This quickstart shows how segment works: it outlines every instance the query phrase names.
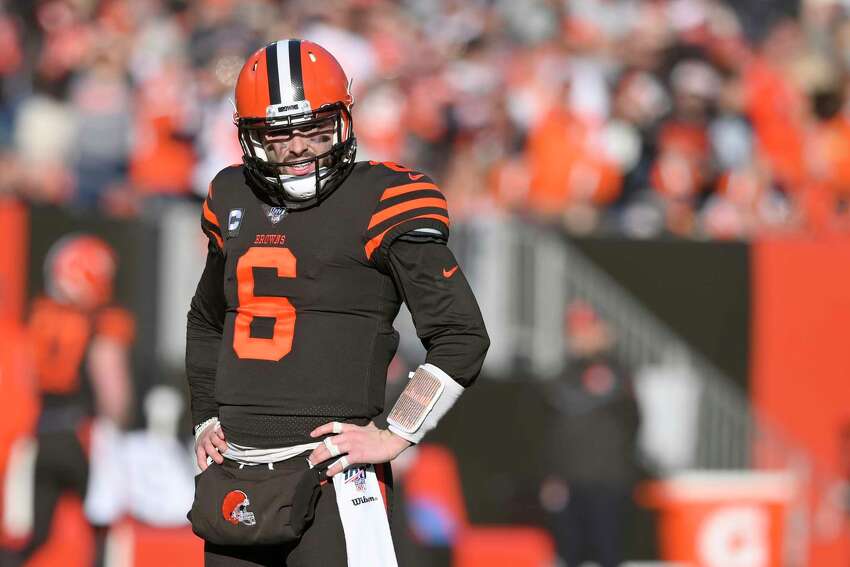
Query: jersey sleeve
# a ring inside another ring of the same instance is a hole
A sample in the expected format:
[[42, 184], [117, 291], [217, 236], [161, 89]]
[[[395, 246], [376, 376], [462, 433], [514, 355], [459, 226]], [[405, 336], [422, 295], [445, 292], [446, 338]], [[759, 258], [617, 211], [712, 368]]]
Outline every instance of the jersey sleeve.
[[214, 186], [214, 182], [210, 184], [208, 194], [203, 203], [201, 219], [201, 227], [203, 231], [209, 239], [211, 249], [217, 249], [220, 253], [223, 249], [223, 241], [220, 223], [217, 215], [215, 212], [215, 207], [213, 202]]
[[118, 307], [110, 307], [102, 311], [98, 316], [96, 324], [96, 331], [98, 335], [114, 340], [128, 347], [133, 341], [135, 337], [135, 321], [131, 313], [125, 309]]
[[424, 174], [392, 164], [385, 164], [388, 173], [379, 180], [382, 188], [375, 207], [368, 223], [366, 234], [365, 252], [367, 259], [381, 265], [385, 265], [387, 252], [394, 241], [403, 235], [441, 242], [448, 242], [450, 222], [447, 203], [443, 193], [433, 181]]
[[489, 339], [479, 307], [471, 289], [450, 249], [444, 243], [430, 242], [413, 242], [399, 238], [388, 251], [388, 263], [392, 277], [411, 313], [417, 334], [427, 351], [426, 362], [433, 364], [445, 372], [463, 387], [469, 387], [479, 375], [489, 344]]
[[187, 318], [186, 349], [186, 373], [189, 386], [192, 418], [195, 425], [218, 415], [218, 407], [214, 395], [217, 364], [226, 309], [226, 300], [224, 294], [224, 280], [225, 258], [223, 252], [223, 241], [214, 202], [214, 181], [204, 202], [201, 217], [201, 228], [209, 240], [207, 256], [205, 267], [191, 302]]

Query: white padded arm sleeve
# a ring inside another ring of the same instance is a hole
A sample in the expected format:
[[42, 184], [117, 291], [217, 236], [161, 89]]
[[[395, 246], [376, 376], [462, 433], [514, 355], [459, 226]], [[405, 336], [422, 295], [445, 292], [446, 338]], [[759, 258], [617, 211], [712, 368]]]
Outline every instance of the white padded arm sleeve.
[[439, 421], [455, 403], [465, 389], [443, 371], [432, 364], [423, 364], [418, 367], [388, 416], [389, 430], [413, 443], [418, 443], [428, 432], [436, 427]]

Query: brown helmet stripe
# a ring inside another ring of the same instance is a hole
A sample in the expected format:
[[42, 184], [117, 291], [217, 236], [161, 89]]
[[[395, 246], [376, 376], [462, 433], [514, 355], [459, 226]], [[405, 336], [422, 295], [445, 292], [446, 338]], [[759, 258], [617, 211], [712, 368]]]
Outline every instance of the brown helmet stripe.
[[288, 50], [289, 52], [289, 73], [291, 82], [292, 94], [293, 100], [305, 100], [303, 78], [302, 74], [301, 53], [301, 40], [289, 40]]
[[281, 103], [280, 84], [278, 66], [277, 47], [277, 43], [273, 43], [265, 48], [270, 104], [277, 104]]

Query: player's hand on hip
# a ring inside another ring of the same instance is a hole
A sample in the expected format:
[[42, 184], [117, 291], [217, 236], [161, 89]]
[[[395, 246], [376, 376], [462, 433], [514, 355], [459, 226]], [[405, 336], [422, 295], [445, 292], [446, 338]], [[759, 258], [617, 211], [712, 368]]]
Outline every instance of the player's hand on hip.
[[215, 463], [222, 464], [224, 461], [222, 454], [227, 448], [224, 434], [219, 422], [208, 426], [197, 436], [195, 443], [195, 450], [197, 463], [201, 470], [206, 470], [209, 463], [208, 459], [212, 459]]
[[326, 474], [330, 477], [353, 465], [364, 464], [375, 464], [389, 462], [412, 444], [388, 430], [380, 429], [372, 422], [365, 426], [335, 422], [330, 422], [317, 428], [310, 433], [311, 437], [318, 437], [331, 434], [308, 457], [310, 464], [316, 464], [335, 457], [340, 457], [328, 469]]

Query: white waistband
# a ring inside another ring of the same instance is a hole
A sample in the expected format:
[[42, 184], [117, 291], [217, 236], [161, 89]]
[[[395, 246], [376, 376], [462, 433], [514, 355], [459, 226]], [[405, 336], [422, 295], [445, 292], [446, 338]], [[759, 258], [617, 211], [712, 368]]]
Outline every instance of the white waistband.
[[223, 454], [224, 457], [245, 465], [251, 465], [271, 463], [277, 462], [289, 459], [307, 451], [311, 451], [319, 445], [319, 442], [310, 443], [288, 447], [263, 449], [247, 447], [227, 442], [227, 449]]

